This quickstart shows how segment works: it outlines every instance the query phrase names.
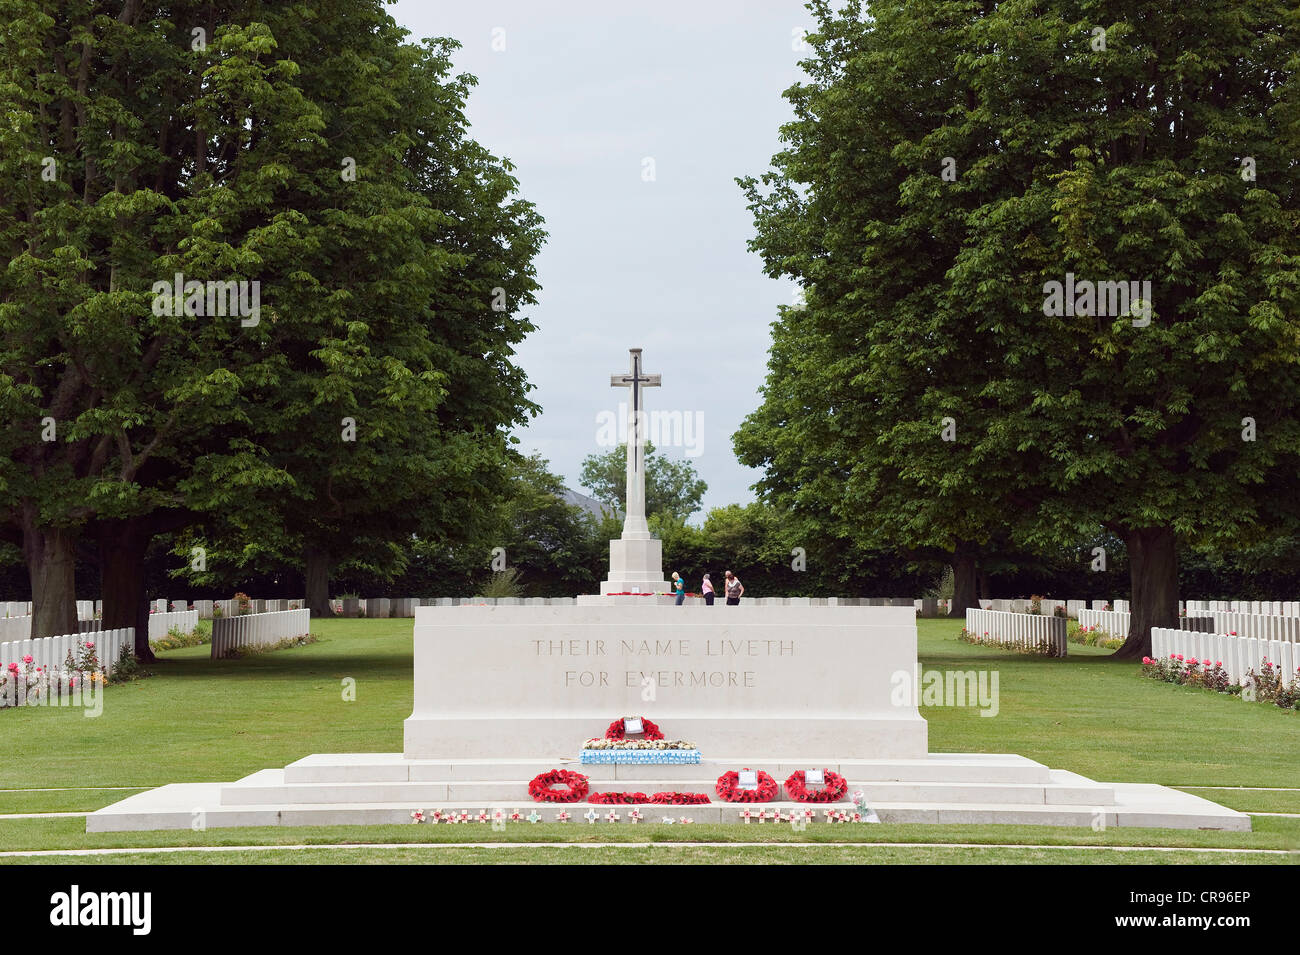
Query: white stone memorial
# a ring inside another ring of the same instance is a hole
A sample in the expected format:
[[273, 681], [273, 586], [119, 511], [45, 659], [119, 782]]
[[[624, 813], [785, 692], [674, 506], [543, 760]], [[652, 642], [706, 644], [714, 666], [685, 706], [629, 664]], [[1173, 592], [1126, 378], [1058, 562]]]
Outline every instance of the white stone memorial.
[[[592, 792], [686, 792], [708, 795], [708, 805], [690, 805], [696, 822], [743, 822], [758, 808], [790, 814], [814, 807], [785, 798], [764, 805], [722, 802], [714, 786], [723, 773], [760, 770], [780, 785], [794, 772], [830, 769], [849, 783], [844, 801], [814, 808], [855, 809], [847, 798], [859, 791], [868, 805], [861, 818], [888, 823], [978, 823], [1250, 829], [1250, 816], [1160, 785], [1101, 783], [1012, 754], [929, 754], [918, 669], [915, 612], [910, 599], [901, 606], [855, 606], [837, 601], [742, 601], [741, 606], [673, 606], [671, 599], [612, 595], [666, 591], [660, 547], [645, 524], [643, 429], [636, 425], [628, 443], [628, 505], [622, 536], [610, 545], [610, 574], [598, 594], [564, 604], [443, 600], [414, 610], [414, 710], [404, 723], [403, 753], [308, 754], [283, 769], [265, 769], [232, 783], [173, 784], [127, 798], [87, 816], [88, 832], [190, 828], [201, 813], [205, 827], [409, 823], [415, 810], [491, 814], [529, 808], [529, 781], [556, 768], [585, 774]], [[580, 763], [582, 743], [627, 718], [650, 720], [670, 739], [692, 743], [699, 761]], [[661, 382], [641, 370], [640, 349], [632, 349], [631, 370], [610, 383], [631, 388], [634, 413], [644, 410], [641, 389]], [[587, 802], [537, 805], [548, 822], [561, 807], [578, 817], [590, 811]]]
[[890, 758], [924, 759], [927, 751], [926, 725], [910, 692], [900, 703], [898, 687], [916, 683], [916, 628], [911, 608], [779, 606], [717, 608], [604, 604], [595, 606], [418, 608], [415, 629], [415, 705], [405, 724], [404, 750], [411, 758], [573, 758], [580, 744], [623, 716], [644, 716], [713, 754], [736, 757], [752, 754], [783, 759]]
[[646, 375], [641, 368], [641, 348], [631, 348], [628, 374], [611, 374], [611, 387], [624, 387], [629, 390], [631, 409], [628, 420], [626, 480], [627, 484], [625, 515], [621, 538], [610, 541], [610, 576], [600, 584], [600, 594], [623, 593], [667, 593], [670, 588], [662, 570], [662, 542], [651, 535], [645, 512], [645, 474], [644, 447], [647, 434], [644, 388], [661, 386], [661, 375]]

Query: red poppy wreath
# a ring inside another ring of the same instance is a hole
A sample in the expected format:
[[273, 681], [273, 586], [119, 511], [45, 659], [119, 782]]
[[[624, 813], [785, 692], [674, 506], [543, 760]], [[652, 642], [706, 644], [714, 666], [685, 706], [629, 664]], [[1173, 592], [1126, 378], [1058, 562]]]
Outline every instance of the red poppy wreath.
[[593, 804], [610, 805], [626, 805], [647, 804], [651, 802], [650, 796], [643, 792], [598, 792], [589, 794], [588, 801]]
[[696, 805], [709, 804], [710, 800], [707, 794], [701, 793], [671, 792], [658, 792], [653, 795], [650, 802], [654, 804], [679, 805]]
[[[664, 735], [656, 724], [642, 717], [641, 721], [643, 729], [643, 738], [647, 740], [664, 740]], [[618, 719], [608, 726], [604, 739], [621, 740], [625, 738], [625, 719]]]
[[776, 798], [778, 791], [778, 785], [770, 775], [761, 770], [756, 772], [757, 788], [752, 790], [739, 789], [739, 773], [731, 770], [719, 777], [716, 783], [716, 793], [723, 800], [729, 802], [767, 802]]
[[[588, 777], [578, 773], [559, 769], [555, 769], [538, 775], [529, 784], [529, 794], [536, 802], [569, 803], [581, 801], [589, 791]], [[553, 786], [567, 786], [565, 790], [554, 789]]]
[[847, 791], [847, 781], [844, 777], [827, 769], [823, 771], [824, 777], [824, 787], [810, 790], [806, 785], [804, 770], [796, 771], [786, 780], [784, 785], [787, 793], [792, 800], [805, 803], [825, 803], [837, 801], [843, 798]]

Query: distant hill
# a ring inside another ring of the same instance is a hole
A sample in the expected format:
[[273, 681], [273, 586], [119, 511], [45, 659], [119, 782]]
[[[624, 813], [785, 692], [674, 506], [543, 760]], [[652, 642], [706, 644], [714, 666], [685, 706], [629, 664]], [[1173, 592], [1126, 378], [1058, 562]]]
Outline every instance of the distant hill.
[[604, 504], [593, 497], [570, 489], [566, 487], [561, 496], [564, 501], [570, 505], [577, 507], [591, 514], [598, 519], [612, 512], [617, 516], [621, 516], [621, 511]]

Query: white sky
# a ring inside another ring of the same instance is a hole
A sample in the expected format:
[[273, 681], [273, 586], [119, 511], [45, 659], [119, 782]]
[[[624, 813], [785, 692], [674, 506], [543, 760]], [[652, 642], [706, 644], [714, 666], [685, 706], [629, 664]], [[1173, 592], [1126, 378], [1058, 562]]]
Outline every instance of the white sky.
[[[519, 348], [518, 359], [544, 412], [519, 434], [524, 451], [540, 451], [575, 490], [582, 457], [597, 451], [597, 414], [615, 411], [628, 392], [609, 387], [609, 375], [627, 369], [629, 347], [644, 347], [644, 369], [663, 376], [663, 387], [648, 392], [648, 407], [702, 416], [703, 428], [693, 462], [710, 487], [703, 507], [750, 501], [758, 472], [739, 466], [731, 450], [731, 435], [758, 401], [777, 304], [792, 302], [792, 287], [764, 277], [759, 259], [745, 248], [754, 230], [735, 176], [760, 174], [779, 147], [778, 128], [791, 114], [780, 93], [799, 78], [796, 31], [812, 24], [798, 0], [621, 3], [494, 0], [455, 3], [401, 0], [388, 10], [416, 38], [450, 35], [464, 44], [454, 58], [456, 70], [479, 78], [468, 108], [474, 137], [494, 153], [515, 162], [522, 196], [537, 205], [550, 237], [536, 263], [541, 287], [538, 305], [527, 312], [539, 329]], [[654, 159], [655, 182], [642, 181], [643, 159]], [[504, 41], [505, 50], [493, 50], [494, 29]]]

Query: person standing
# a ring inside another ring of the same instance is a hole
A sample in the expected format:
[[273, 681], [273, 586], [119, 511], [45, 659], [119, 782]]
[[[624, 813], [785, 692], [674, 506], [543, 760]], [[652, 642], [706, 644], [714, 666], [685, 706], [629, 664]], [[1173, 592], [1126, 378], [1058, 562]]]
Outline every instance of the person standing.
[[685, 594], [684, 587], [684, 579], [677, 572], [673, 572], [672, 577], [673, 585], [676, 596], [675, 601], [675, 605], [680, 606], [684, 603]]
[[744, 588], [738, 578], [729, 569], [725, 573], [725, 583], [726, 605], [738, 605], [740, 598], [744, 592]]
[[707, 605], [713, 606], [715, 598], [715, 592], [711, 582], [710, 575], [706, 573], [703, 576], [701, 588], [702, 595]]

